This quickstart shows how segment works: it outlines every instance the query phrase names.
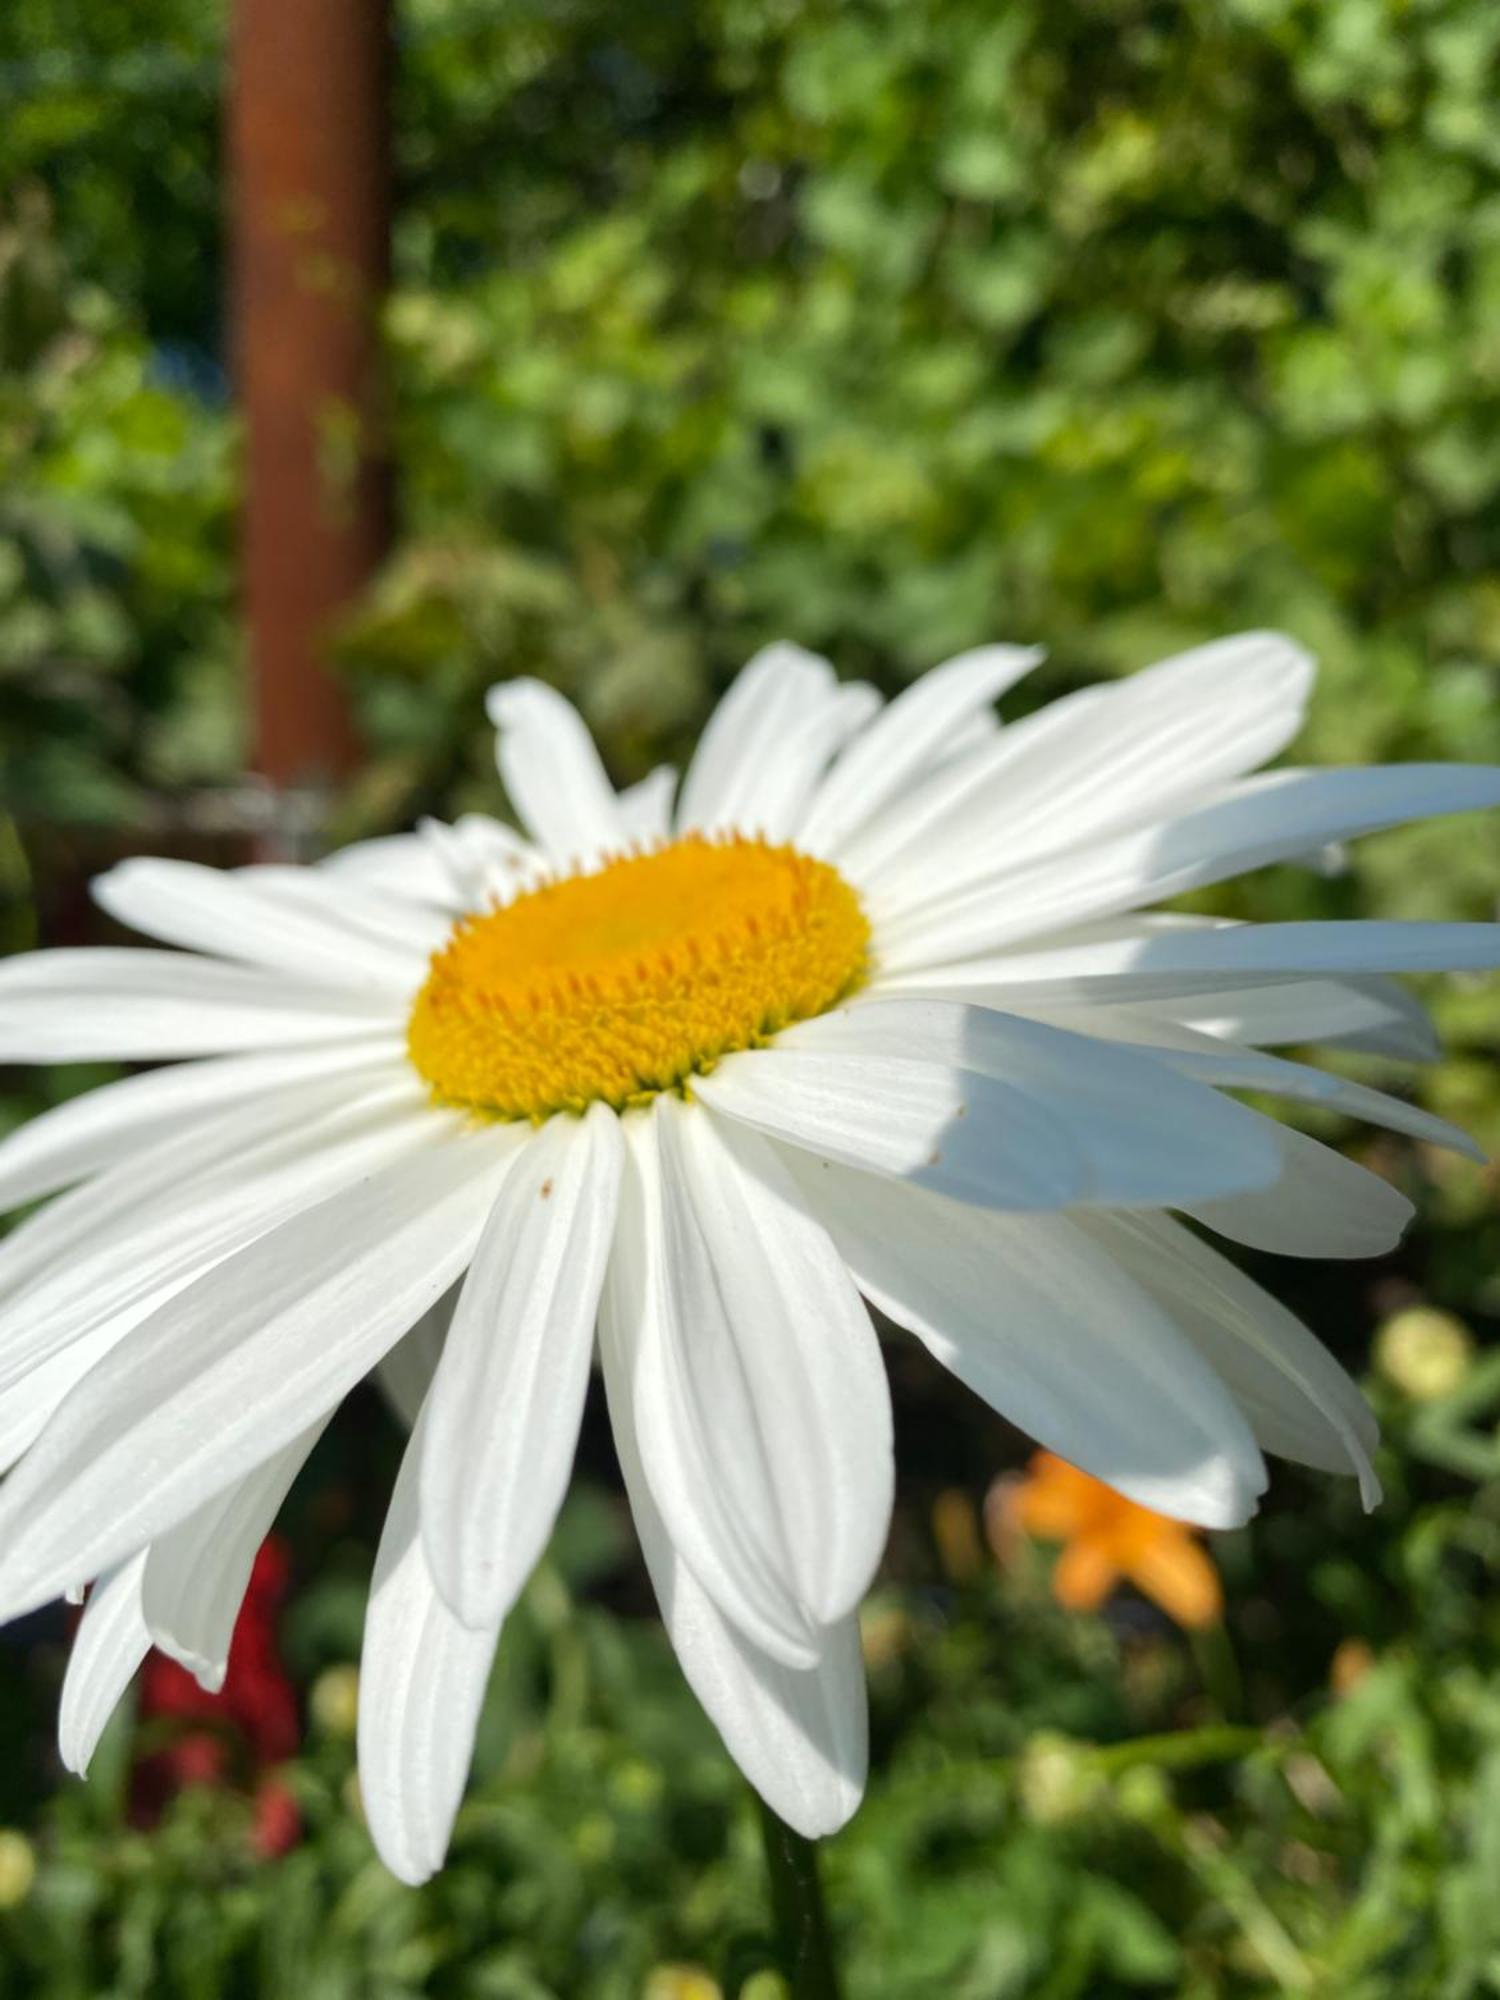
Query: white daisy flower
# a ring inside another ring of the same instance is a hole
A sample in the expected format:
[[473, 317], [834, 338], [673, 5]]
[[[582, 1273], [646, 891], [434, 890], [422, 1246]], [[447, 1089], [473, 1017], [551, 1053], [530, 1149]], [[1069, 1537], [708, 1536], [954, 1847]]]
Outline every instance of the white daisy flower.
[[1235, 925], [1141, 912], [1175, 894], [1410, 818], [1500, 804], [1500, 772], [1463, 766], [1249, 773], [1296, 733], [1312, 667], [1285, 638], [1253, 634], [1200, 649], [1001, 729], [992, 703], [1038, 656], [1001, 645], [950, 660], [888, 705], [792, 645], [758, 655], [717, 710], [679, 790], [667, 771], [617, 795], [575, 710], [530, 680], [492, 691], [500, 773], [528, 837], [480, 816], [354, 847], [308, 870], [129, 860], [97, 885], [114, 918], [174, 949], [47, 950], [0, 969], [0, 1060], [180, 1060], [69, 1101], [0, 1144], [0, 1205], [56, 1195], [0, 1245], [0, 1612], [11, 1617], [94, 1581], [66, 1680], [61, 1745], [78, 1770], [149, 1642], [217, 1681], [255, 1549], [339, 1399], [375, 1369], [414, 1424], [375, 1566], [361, 1677], [360, 1764], [366, 1813], [385, 1861], [415, 1882], [442, 1862], [496, 1639], [558, 1513], [596, 1355], [646, 1562], [684, 1671], [750, 1781], [794, 1829], [822, 1835], [852, 1813], [865, 1775], [865, 1715], [856, 1610], [881, 1554], [892, 1500], [891, 1417], [872, 1304], [1036, 1440], [1146, 1505], [1216, 1528], [1246, 1520], [1266, 1482], [1261, 1450], [1356, 1477], [1372, 1502], [1374, 1423], [1352, 1382], [1306, 1330], [1178, 1217], [1241, 1243], [1303, 1256], [1367, 1256], [1393, 1244], [1411, 1208], [1389, 1184], [1223, 1093], [1246, 1088], [1319, 1103], [1463, 1151], [1465, 1136], [1408, 1103], [1263, 1050], [1322, 1040], [1418, 1058], [1432, 1053], [1426, 1019], [1388, 973], [1500, 964], [1500, 927], [1425, 923]]

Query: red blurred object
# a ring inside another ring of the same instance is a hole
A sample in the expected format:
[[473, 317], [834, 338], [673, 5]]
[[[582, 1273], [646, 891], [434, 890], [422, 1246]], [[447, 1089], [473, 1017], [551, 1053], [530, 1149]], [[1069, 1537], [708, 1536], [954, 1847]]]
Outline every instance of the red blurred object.
[[188, 1785], [226, 1786], [249, 1791], [255, 1800], [254, 1845], [267, 1859], [293, 1846], [301, 1830], [295, 1799], [275, 1769], [295, 1754], [300, 1738], [296, 1693], [282, 1663], [277, 1642], [277, 1625], [291, 1566], [286, 1544], [274, 1535], [259, 1550], [233, 1637], [223, 1688], [210, 1694], [180, 1665], [153, 1650], [143, 1666], [138, 1711], [140, 1723], [169, 1721], [181, 1726], [166, 1745], [142, 1759], [134, 1774], [131, 1799], [132, 1818], [138, 1825], [154, 1824], [171, 1798]]

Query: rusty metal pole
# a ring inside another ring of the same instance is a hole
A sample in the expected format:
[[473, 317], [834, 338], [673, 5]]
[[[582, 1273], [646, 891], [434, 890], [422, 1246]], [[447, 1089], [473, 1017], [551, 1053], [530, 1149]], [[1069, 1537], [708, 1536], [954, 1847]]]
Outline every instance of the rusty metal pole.
[[285, 798], [284, 832], [350, 767], [358, 750], [346, 700], [326, 661], [329, 628], [361, 590], [389, 546], [391, 511], [380, 394], [378, 313], [389, 275], [389, 0], [234, 0], [227, 138], [231, 194], [232, 323], [237, 385], [245, 425], [246, 483], [242, 537], [243, 606], [248, 627], [256, 770]]

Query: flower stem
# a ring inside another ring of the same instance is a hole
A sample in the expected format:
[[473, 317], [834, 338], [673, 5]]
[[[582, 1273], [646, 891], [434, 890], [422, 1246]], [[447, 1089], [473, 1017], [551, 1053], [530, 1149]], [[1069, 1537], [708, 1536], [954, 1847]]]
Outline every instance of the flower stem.
[[839, 2000], [840, 1987], [825, 1908], [815, 1845], [788, 1827], [763, 1801], [759, 1802], [773, 1919], [783, 1971], [789, 1983], [791, 2000]]

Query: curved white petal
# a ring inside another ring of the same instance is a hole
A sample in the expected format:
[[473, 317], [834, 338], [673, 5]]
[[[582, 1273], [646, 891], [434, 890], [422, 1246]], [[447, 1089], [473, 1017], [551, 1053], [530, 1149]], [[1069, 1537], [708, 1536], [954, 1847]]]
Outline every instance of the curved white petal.
[[[1010, 1122], [1018, 1105], [1029, 1114], [1029, 1123], [1062, 1138], [1084, 1166], [1073, 1200], [1129, 1206], [1172, 1206], [1186, 1199], [1265, 1186], [1281, 1168], [1274, 1129], [1267, 1120], [1202, 1084], [1177, 1075], [1151, 1052], [1126, 1048], [1015, 1016], [940, 1000], [885, 1000], [877, 996], [797, 1025], [778, 1038], [777, 1053], [845, 1057], [892, 1063], [917, 1057], [990, 1080], [1011, 1096]], [[998, 1150], [1017, 1135], [980, 1126], [972, 1136]]]
[[403, 1026], [405, 1013], [386, 996], [334, 991], [297, 983], [261, 967], [236, 965], [171, 951], [85, 947], [39, 951], [18, 956], [0, 965], [0, 1061], [19, 1063], [168, 1059], [337, 1041]]
[[829, 759], [881, 708], [881, 697], [865, 683], [842, 683], [809, 702], [794, 723], [789, 723], [756, 767], [746, 767], [734, 789], [732, 813], [726, 809], [715, 818], [713, 830], [735, 828], [775, 843], [792, 840]]
[[[928, 818], [920, 840], [884, 849], [888, 857], [872, 875], [867, 851], [859, 863], [865, 878], [878, 885], [882, 909], [891, 915], [962, 884], [1046, 855], [1076, 850], [1101, 836], [1156, 822], [1269, 759], [1296, 735], [1313, 679], [1313, 663], [1293, 642], [1275, 633], [1246, 633], [1195, 649], [1121, 681], [1056, 703], [1008, 729], [946, 807]], [[892, 834], [882, 827], [875, 838], [889, 844]]]
[[66, 1769], [84, 1777], [101, 1735], [151, 1646], [141, 1611], [141, 1584], [147, 1557], [144, 1549], [98, 1579], [91, 1592], [73, 1641], [62, 1689], [58, 1729], [60, 1757]]
[[22, 1287], [55, 1277], [65, 1285], [80, 1259], [165, 1218], [196, 1198], [206, 1181], [283, 1144], [291, 1146], [317, 1131], [320, 1121], [345, 1111], [352, 1095], [348, 1079], [336, 1076], [309, 1082], [292, 1092], [274, 1092], [223, 1108], [181, 1131], [170, 1131], [28, 1216], [0, 1242], [0, 1295], [6, 1312]]
[[231, 872], [181, 860], [140, 857], [124, 860], [92, 883], [93, 899], [118, 922], [145, 935], [187, 949], [292, 975], [298, 982], [400, 1002], [421, 984], [426, 955], [420, 937], [400, 947], [331, 920], [301, 897], [255, 871]]
[[443, 1602], [427, 1568], [420, 1529], [418, 1491], [423, 1423], [419, 1416], [390, 1501], [373, 1573], [362, 1648], [358, 1718], [358, 1762], [363, 1809], [378, 1853], [394, 1875], [412, 1885], [426, 1880], [442, 1866], [468, 1772], [478, 1719], [499, 1634], [498, 1627], [477, 1631], [463, 1624]]
[[1452, 1150], [1483, 1164], [1488, 1155], [1464, 1130], [1413, 1103], [1314, 1066], [1220, 1044], [1194, 1030], [1132, 1017], [1127, 1010], [1118, 1023], [1124, 1035], [1137, 1042], [1152, 1044], [1157, 1060], [1184, 1075], [1199, 1078], [1218, 1087], [1253, 1090], [1321, 1105], [1331, 1111], [1406, 1135], [1427, 1144]]
[[455, 1286], [424, 1313], [377, 1365], [376, 1377], [399, 1422], [409, 1432], [413, 1429], [436, 1370], [459, 1293]]
[[7, 1388], [32, 1368], [148, 1297], [186, 1285], [310, 1206], [430, 1143], [436, 1114], [425, 1102], [412, 1103], [411, 1087], [403, 1081], [394, 1094], [359, 1099], [306, 1130], [272, 1137], [219, 1171], [209, 1172], [180, 1199], [163, 1200], [158, 1209], [133, 1209], [113, 1227], [0, 1305], [0, 1388]]
[[367, 884], [377, 890], [450, 915], [457, 915], [464, 905], [441, 855], [419, 831], [377, 837], [354, 843], [320, 857], [314, 865], [315, 873], [333, 880]]
[[970, 1209], [927, 1193], [899, 1188], [825, 1162], [788, 1156], [810, 1207], [827, 1229], [867, 1298], [918, 1336], [938, 1360], [1003, 1415], [1045, 1445], [1146, 1506], [1210, 1526], [1236, 1526], [1248, 1518], [1266, 1481], [1250, 1430], [1221, 1381], [1157, 1305], [1065, 1217], [1009, 1217]]
[[428, 1400], [420, 1478], [422, 1525], [428, 1566], [446, 1602], [466, 1624], [481, 1630], [499, 1625], [542, 1551], [567, 1488], [586, 1394], [599, 1296], [615, 1218], [624, 1141], [614, 1112], [597, 1102], [583, 1118], [556, 1116], [517, 1155], [496, 1197], [462, 1289]]
[[621, 791], [618, 796], [618, 808], [629, 840], [644, 846], [652, 846], [667, 841], [670, 837], [673, 807], [677, 788], [678, 774], [673, 766], [659, 766], [636, 784]]
[[150, 1544], [141, 1590], [142, 1615], [154, 1645], [189, 1671], [209, 1693], [223, 1686], [233, 1634], [255, 1559], [291, 1486], [326, 1425], [326, 1414], [230, 1487], [215, 1496]]
[[[1294, 856], [1319, 840], [1352, 837], [1415, 819], [1500, 806], [1500, 769], [1478, 766], [1413, 764], [1378, 768], [1275, 772], [1231, 787], [1221, 797], [1162, 824], [1013, 867], [999, 854], [992, 875], [964, 887], [937, 894], [893, 917], [874, 899], [883, 970], [897, 973], [988, 953], [1017, 941], [1151, 903]], [[941, 871], [941, 857], [934, 848], [931, 864]]]
[[1210, 1005], [1217, 992], [1300, 979], [1317, 980], [1372, 973], [1493, 969], [1500, 965], [1500, 923], [1348, 922], [1100, 926], [1110, 934], [1038, 943], [1029, 949], [995, 953], [880, 981], [883, 990], [952, 991], [956, 997], [991, 996], [988, 1003], [1003, 1008], [1020, 1001], [1024, 1010], [1047, 1005], [1118, 1004], [1197, 996]]
[[1414, 1214], [1413, 1203], [1388, 1182], [1327, 1146], [1287, 1127], [1272, 1126], [1283, 1156], [1282, 1176], [1269, 1188], [1213, 1200], [1180, 1203], [1182, 1210], [1219, 1234], [1249, 1247], [1297, 1257], [1353, 1259], [1380, 1256], [1396, 1246]]
[[462, 913], [483, 910], [496, 901], [503, 903], [547, 878], [551, 872], [548, 856], [506, 825], [484, 814], [464, 814], [452, 825], [428, 817], [419, 822], [419, 834], [439, 860], [450, 885], [451, 906]]
[[940, 1060], [777, 1046], [730, 1056], [692, 1083], [695, 1096], [722, 1116], [812, 1152], [982, 1206], [1012, 1209], [1057, 1209], [1084, 1197], [1086, 1167], [1068, 1135], [1016, 1091], [990, 1078]]
[[629, 837], [619, 805], [586, 725], [570, 702], [543, 682], [524, 678], [498, 684], [486, 696], [487, 711], [497, 731], [497, 763], [510, 803], [536, 840], [559, 869], [586, 865], [628, 846]]
[[798, 846], [808, 853], [836, 857], [841, 846], [952, 747], [956, 731], [991, 704], [1044, 656], [1041, 648], [996, 645], [981, 647], [946, 662], [921, 677], [901, 694], [844, 750], [824, 780], [796, 832]]
[[162, 1139], [221, 1116], [225, 1110], [251, 1101], [266, 1107], [284, 1092], [289, 1116], [304, 1102], [303, 1091], [337, 1075], [355, 1095], [368, 1083], [398, 1072], [404, 1054], [398, 1039], [383, 1035], [309, 1050], [264, 1053], [202, 1061], [136, 1075], [87, 1091], [36, 1117], [0, 1142], [0, 1209], [32, 1201], [138, 1154]]
[[877, 1343], [862, 1302], [822, 1230], [807, 1217], [787, 1176], [763, 1141], [719, 1133], [703, 1111], [663, 1096], [635, 1149], [646, 1214], [620, 1222], [645, 1234], [647, 1282], [637, 1322], [624, 1329], [635, 1419], [648, 1481], [677, 1550], [725, 1615], [755, 1643], [790, 1665], [815, 1664], [818, 1628], [848, 1613], [866, 1587], [884, 1543], [893, 1480], [888, 1393]]
[[1183, 1226], [1164, 1216], [1080, 1217], [1076, 1222], [1161, 1303], [1230, 1388], [1263, 1448], [1294, 1461], [1358, 1478], [1367, 1509], [1378, 1503], [1381, 1489], [1370, 1458], [1379, 1437], [1374, 1416], [1354, 1382], [1317, 1338], [1277, 1301]]
[[601, 1304], [600, 1349], [616, 1446], [643, 1551], [666, 1629], [691, 1687], [750, 1783], [787, 1824], [810, 1839], [833, 1833], [851, 1817], [862, 1795], [867, 1765], [867, 1713], [857, 1621], [852, 1614], [814, 1636], [815, 1663], [793, 1669], [756, 1646], [726, 1620], [674, 1550], [643, 1470], [633, 1411], [632, 1367], [650, 1262], [641, 1234], [641, 1197], [638, 1189], [624, 1200], [629, 1220], [619, 1233]]
[[159, 1535], [289, 1441], [351, 1388], [467, 1266], [514, 1137], [501, 1127], [475, 1134], [434, 1115], [434, 1138], [426, 1149], [335, 1195], [233, 1256], [168, 1302], [109, 1353], [74, 1390], [0, 1491], [0, 1616], [16, 1617]]
[[677, 808], [677, 831], [753, 830], [746, 807], [767, 770], [810, 715], [826, 707], [838, 687], [829, 662], [791, 643], [779, 642], [763, 649], [743, 668], [711, 715], [683, 780]]

